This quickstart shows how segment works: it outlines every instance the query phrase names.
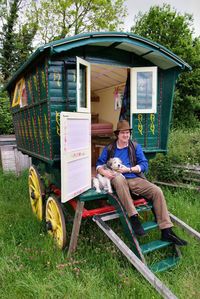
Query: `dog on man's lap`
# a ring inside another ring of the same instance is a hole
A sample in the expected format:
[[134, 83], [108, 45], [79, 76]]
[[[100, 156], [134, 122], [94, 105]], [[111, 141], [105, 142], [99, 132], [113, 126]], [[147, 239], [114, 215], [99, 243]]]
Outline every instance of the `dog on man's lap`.
[[[113, 192], [110, 179], [98, 173], [93, 179], [93, 185], [95, 188], [97, 193], [101, 193], [102, 192], [101, 189], [109, 193], [113, 193]], [[118, 158], [115, 157], [108, 160], [107, 163], [101, 166], [104, 170], [108, 169], [112, 170], [115, 174], [116, 175], [122, 175], [122, 174], [117, 172], [118, 169], [122, 168], [122, 161]]]

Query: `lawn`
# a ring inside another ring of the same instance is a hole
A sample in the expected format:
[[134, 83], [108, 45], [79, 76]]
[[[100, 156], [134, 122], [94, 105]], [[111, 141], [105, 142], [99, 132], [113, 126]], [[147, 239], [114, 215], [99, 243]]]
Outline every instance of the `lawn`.
[[[82, 224], [77, 250], [70, 259], [67, 255], [67, 250], [59, 251], [50, 236], [46, 232], [45, 223], [37, 221], [32, 212], [29, 201], [28, 188], [28, 173], [24, 172], [18, 179], [13, 174], [4, 174], [0, 170], [0, 183], [1, 187], [0, 204], [0, 298], [12, 299], [17, 298], [101, 298], [162, 298], [155, 290], [118, 250], [115, 246], [90, 218]], [[181, 248], [183, 258], [179, 264], [170, 270], [157, 274], [158, 278], [179, 298], [200, 298], [200, 270], [199, 243], [191, 236], [176, 225], [174, 231], [189, 242], [189, 246]], [[200, 195], [193, 190], [178, 190], [163, 188], [170, 212], [198, 231], [200, 231], [199, 213], [200, 209]], [[113, 225], [123, 239], [124, 236], [120, 222], [116, 219]], [[71, 234], [72, 224], [67, 223], [67, 244]], [[158, 258], [159, 253], [155, 253], [154, 259]], [[153, 236], [160, 233], [156, 231]]]

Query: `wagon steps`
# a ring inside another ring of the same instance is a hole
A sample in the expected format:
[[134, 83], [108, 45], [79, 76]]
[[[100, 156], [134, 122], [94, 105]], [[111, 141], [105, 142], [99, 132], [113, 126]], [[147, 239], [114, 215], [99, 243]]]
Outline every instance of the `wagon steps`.
[[93, 216], [93, 219], [102, 230], [114, 243], [126, 257], [131, 263], [143, 276], [157, 291], [159, 293], [164, 297], [162, 298], [173, 299], [179, 299], [157, 278], [154, 274], [130, 249], [115, 233], [105, 222], [107, 220], [113, 219], [112, 217], [116, 217], [116, 213], [110, 212], [112, 213], [107, 213], [107, 215], [97, 215]]
[[[124, 208], [119, 199], [116, 195], [109, 194], [109, 200], [116, 210], [130, 244], [132, 250], [141, 261], [147, 266], [147, 262], [148, 258], [147, 255], [157, 250], [160, 250], [167, 247], [170, 248], [171, 256], [154, 264], [148, 267], [152, 272], [160, 272], [172, 267], [177, 264], [182, 256], [178, 246], [169, 242], [158, 240], [152, 241], [144, 244], [140, 244], [138, 239], [135, 234], [129, 221], [128, 216]], [[153, 214], [154, 214], [152, 203], [146, 201], [146, 200], [142, 198], [140, 199], [134, 200], [134, 204], [138, 213], [142, 212], [146, 212], [152, 210]], [[145, 222], [142, 225], [145, 231], [151, 230], [159, 227], [155, 219], [153, 221]]]
[[[159, 240], [140, 245], [133, 231], [126, 212], [117, 196], [112, 194], [106, 194], [106, 197], [115, 208], [115, 210], [100, 214], [94, 215], [92, 219], [99, 227], [114, 243], [132, 264], [144, 277], [164, 298], [177, 298], [155, 275], [154, 273], [166, 270], [175, 265], [179, 262], [182, 256], [180, 251], [177, 245]], [[171, 252], [171, 256], [150, 266], [147, 265], [147, 254], [165, 247], [169, 247]], [[130, 243], [131, 249], [127, 246], [119, 236], [107, 225], [106, 221], [115, 219], [119, 218], [125, 231]], [[192, 235], [200, 242], [200, 234], [194, 230], [172, 214], [169, 214], [173, 221], [174, 221]], [[152, 204], [143, 199], [139, 199], [134, 201], [137, 211], [147, 213], [148, 209], [153, 211]], [[79, 203], [82, 204], [90, 198], [90, 201], [96, 192], [91, 189], [79, 196]], [[156, 221], [151, 221], [149, 222], [144, 222], [143, 227], [145, 231], [153, 229], [158, 227]]]

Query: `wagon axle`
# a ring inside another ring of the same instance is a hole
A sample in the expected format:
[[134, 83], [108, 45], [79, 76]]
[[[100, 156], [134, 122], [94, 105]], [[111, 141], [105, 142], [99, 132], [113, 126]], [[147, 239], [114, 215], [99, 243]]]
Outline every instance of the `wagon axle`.
[[52, 227], [51, 221], [47, 221], [46, 223], [46, 227], [47, 231], [52, 231], [53, 230]]

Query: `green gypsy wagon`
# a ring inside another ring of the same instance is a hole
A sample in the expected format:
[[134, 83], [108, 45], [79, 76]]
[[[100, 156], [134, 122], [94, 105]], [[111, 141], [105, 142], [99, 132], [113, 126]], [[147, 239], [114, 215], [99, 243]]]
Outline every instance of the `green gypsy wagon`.
[[[132, 127], [132, 139], [136, 139], [142, 146], [148, 159], [153, 158], [157, 152], [167, 153], [167, 146], [175, 83], [181, 72], [190, 69], [190, 66], [174, 54], [160, 45], [142, 37], [128, 33], [106, 32], [97, 32], [79, 35], [50, 43], [38, 48], [26, 62], [14, 75], [8, 82], [4, 88], [9, 92], [11, 108], [18, 149], [32, 157], [33, 164], [29, 171], [29, 182], [30, 200], [33, 211], [40, 220], [45, 218], [48, 231], [56, 240], [59, 248], [66, 248], [66, 205], [72, 206], [75, 211], [74, 223], [69, 248], [70, 253], [76, 246], [81, 218], [95, 215], [93, 220], [98, 221], [98, 215], [103, 215], [110, 219], [119, 216], [126, 230], [132, 249], [145, 265], [145, 255], [149, 252], [169, 245], [173, 247], [173, 253], [167, 262], [158, 264], [157, 268], [161, 270], [177, 262], [180, 256], [178, 247], [159, 240], [140, 246], [138, 241], [131, 228], [126, 214], [116, 195], [108, 194], [104, 192], [97, 194], [91, 186], [91, 178], [94, 173], [95, 163], [103, 146], [109, 143], [113, 137], [112, 133], [119, 119], [127, 119]], [[153, 207], [143, 199], [137, 199], [135, 203], [139, 211], [144, 211]], [[99, 206], [89, 211], [83, 204], [96, 201]], [[146, 230], [157, 227], [156, 221], [143, 223]]]

